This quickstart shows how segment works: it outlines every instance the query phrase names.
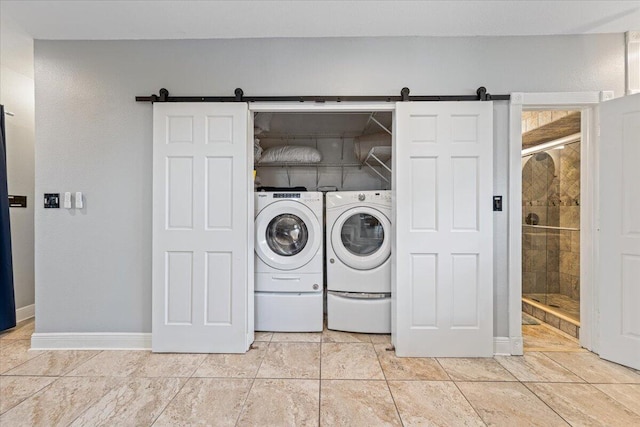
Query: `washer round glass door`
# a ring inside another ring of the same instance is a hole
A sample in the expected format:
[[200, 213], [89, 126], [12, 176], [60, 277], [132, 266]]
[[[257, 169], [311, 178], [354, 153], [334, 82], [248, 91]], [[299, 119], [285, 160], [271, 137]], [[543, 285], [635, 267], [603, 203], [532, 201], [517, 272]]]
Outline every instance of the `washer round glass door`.
[[298, 216], [288, 213], [279, 215], [272, 219], [267, 228], [266, 235], [266, 240], [269, 247], [272, 251], [282, 256], [293, 256], [301, 252], [307, 243], [308, 239], [308, 230], [306, 224]]
[[390, 256], [391, 250], [389, 238], [391, 226], [389, 220], [386, 215], [374, 208], [362, 207], [357, 207], [348, 210], [341, 214], [334, 224], [331, 233], [331, 239], [332, 247], [336, 255], [343, 263], [352, 268], [360, 270], [369, 270], [377, 267], [384, 263]]
[[322, 231], [320, 222], [311, 209], [299, 202], [291, 200], [283, 200], [272, 203], [259, 212], [255, 220], [255, 250], [260, 259], [269, 266], [281, 270], [293, 270], [304, 266], [315, 256], [319, 249], [322, 241]]

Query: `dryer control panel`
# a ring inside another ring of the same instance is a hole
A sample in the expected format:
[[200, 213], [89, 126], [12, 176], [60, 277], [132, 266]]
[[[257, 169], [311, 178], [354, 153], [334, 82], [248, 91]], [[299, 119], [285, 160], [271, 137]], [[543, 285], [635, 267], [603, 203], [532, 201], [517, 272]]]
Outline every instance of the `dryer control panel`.
[[349, 199], [353, 201], [368, 202], [383, 201], [387, 201], [391, 200], [391, 191], [366, 191], [364, 192], [342, 192], [340, 196], [344, 199]]
[[356, 191], [334, 192], [327, 193], [326, 197], [327, 203], [327, 208], [350, 205], [362, 205], [371, 204], [387, 206], [391, 206], [392, 200], [391, 190], [381, 190], [379, 191]]

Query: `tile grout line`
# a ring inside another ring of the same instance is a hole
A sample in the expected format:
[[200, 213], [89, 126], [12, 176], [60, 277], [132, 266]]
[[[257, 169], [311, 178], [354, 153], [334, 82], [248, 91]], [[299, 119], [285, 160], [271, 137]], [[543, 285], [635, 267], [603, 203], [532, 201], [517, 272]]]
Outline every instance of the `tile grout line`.
[[440, 362], [441, 361], [437, 358], [439, 357], [435, 357], [433, 358], [447, 376], [450, 379], [447, 381], [454, 381], [450, 374]]
[[[471, 402], [460, 388], [456, 381], [453, 380], [451, 381], [456, 388], [465, 400], [473, 410], [479, 418], [482, 423], [486, 426], [488, 426], [487, 422], [484, 419], [473, 404]], [[449, 375], [448, 373], [447, 371], [447, 375]]]
[[[168, 407], [176, 398], [180, 393], [187, 383], [191, 378], [192, 377], [179, 377], [176, 379], [184, 379], [184, 381], [177, 391], [173, 396], [164, 406], [159, 412], [158, 414], [149, 425], [152, 426], [156, 423], [159, 418], [165, 411]], [[170, 377], [160, 377], [163, 379], [168, 379], [172, 377]], [[135, 379], [139, 378], [143, 378], [141, 377], [131, 377]]]
[[[375, 348], [375, 344], [371, 343], [381, 370], [383, 374], [384, 380], [393, 402], [399, 421], [400, 419], [401, 426], [405, 426], [404, 420], [403, 420], [396, 402], [396, 400], [391, 389], [388, 378], [380, 360], [380, 357], [378, 353]], [[384, 351], [388, 351], [385, 347]], [[395, 355], [395, 349], [394, 352]], [[386, 347], [386, 343], [385, 346]]]
[[[585, 382], [583, 383], [578, 383], [572, 382], [574, 383], [560, 383], [560, 384], [582, 386], [586, 386], [596, 391], [596, 394], [600, 394], [623, 407], [623, 408], [628, 409], [634, 413], [636, 412], [632, 409], [627, 407], [625, 404], [596, 387], [595, 384], [602, 385], [635, 385], [638, 383], [596, 383], [594, 384]], [[559, 383], [549, 383], [538, 382], [530, 384], [557, 384]], [[527, 387], [533, 393], [537, 395], [534, 391]]]
[[0, 414], [0, 416], [1, 416], [9, 412], [20, 405], [24, 402], [30, 399], [41, 392], [44, 392], [45, 389], [50, 387], [61, 378], [63, 378], [58, 376], [52, 381], [48, 384], [37, 390], [33, 393], [21, 400], [13, 406]]
[[[542, 354], [569, 371], [580, 378], [586, 383], [591, 384], [640, 384], [640, 382], [636, 383], [624, 383], [616, 382], [618, 383], [608, 382], [589, 382], [588, 380], [560, 362], [558, 362], [545, 353], [560, 353], [558, 352], [541, 351]], [[633, 371], [633, 369], [628, 367], [624, 365], [617, 364], [614, 362], [610, 362], [605, 359], [599, 358], [598, 354], [588, 351], [587, 352], [592, 354], [598, 357], [600, 361], [608, 362], [613, 364], [618, 367], [621, 367], [628, 371], [629, 371], [633, 374], [638, 375], [638, 373]], [[565, 351], [564, 353], [570, 353]]]
[[[39, 358], [50, 352], [51, 351], [45, 350], [42, 353], [37, 355], [32, 358], [29, 359], [10, 368], [4, 372], [0, 373], [0, 376], [6, 376], [8, 372], [18, 368], [23, 365], [31, 361]], [[28, 341], [26, 340], [5, 340], [8, 341], [12, 341], [11, 345], [12, 343], [16, 341]], [[28, 351], [32, 349], [28, 349], [27, 351]]]
[[[189, 381], [194, 378], [193, 376], [202, 365], [205, 361], [207, 357], [206, 353], [201, 362], [196, 366], [188, 377], [180, 377], [186, 380], [184, 382], [180, 387], [173, 397], [167, 403], [162, 409], [151, 423], [150, 426], [153, 426], [170, 405], [174, 401], [184, 388]], [[160, 377], [163, 378], [170, 378], [168, 377]], [[143, 376], [138, 378], [144, 378]]]
[[552, 407], [544, 400], [539, 396], [535, 393], [536, 392], [529, 387], [528, 387], [526, 383], [522, 382], [520, 382], [524, 387], [546, 406], [566, 423], [571, 426], [572, 424], [567, 420], [557, 411]]
[[592, 386], [596, 389], [602, 393], [603, 393], [609, 398], [613, 400], [625, 408], [629, 410], [634, 413], [637, 413], [639, 417], [640, 415], [640, 411], [636, 411], [636, 409], [628, 406], [613, 396], [598, 388], [596, 385], [638, 385], [640, 389], [640, 384], [634, 383], [615, 383], [611, 384], [603, 383], [595, 383], [593, 384], [589, 384]]
[[[552, 383], [576, 383], [580, 384], [587, 383], [583, 378], [566, 368], [562, 365], [549, 357], [542, 352], [536, 351], [538, 352], [529, 352], [529, 354], [534, 353], [541, 354], [545, 358], [546, 358], [554, 365], [560, 368], [577, 377], [580, 381], [552, 381], [541, 379], [543, 380], [536, 380], [530, 381], [522, 380], [513, 372], [508, 367], [504, 365], [498, 360], [496, 361], [504, 368], [515, 377], [517, 381], [522, 382], [529, 382]], [[526, 355], [520, 356], [514, 356], [517, 357], [525, 357]], [[508, 357], [514, 357], [513, 355]]]
[[571, 369], [556, 361], [545, 353], [546, 352], [539, 352], [539, 353], [552, 362], [574, 375], [580, 379], [585, 383], [588, 383], [588, 381], [577, 373], [572, 370]]
[[[70, 426], [78, 419], [84, 414], [91, 409], [94, 405], [108, 394], [111, 390], [112, 389], [106, 389], [105, 392], [98, 397], [89, 404], [88, 404], [86, 408], [79, 413], [71, 422], [69, 422], [68, 426]], [[101, 378], [105, 378], [110, 379], [116, 377], [98, 377]], [[71, 378], [77, 378], [75, 377], [68, 377]]]
[[488, 425], [487, 423], [475, 407], [471, 403], [467, 397], [459, 387], [455, 380], [451, 376], [447, 370], [442, 364], [439, 359], [440, 358], [435, 357], [434, 359], [438, 365], [445, 373], [449, 379], [451, 381], [458, 391], [473, 410], [476, 414], [482, 423], [486, 426]]
[[[267, 343], [267, 347], [265, 351], [258, 367], [253, 375], [251, 384], [243, 401], [235, 423], [234, 422], [234, 426], [238, 426], [239, 421], [241, 417], [245, 410], [245, 407], [251, 392], [253, 388], [259, 371], [269, 350], [272, 338], [273, 338], [273, 333], [271, 337]], [[237, 377], [232, 377], [235, 378]]]
[[105, 351], [101, 350], [96, 352], [96, 354], [95, 354], [73, 368], [68, 370], [68, 371], [60, 375], [60, 377], [74, 377], [69, 375], [70, 374], [85, 364], [91, 361], [91, 360], [99, 355]]

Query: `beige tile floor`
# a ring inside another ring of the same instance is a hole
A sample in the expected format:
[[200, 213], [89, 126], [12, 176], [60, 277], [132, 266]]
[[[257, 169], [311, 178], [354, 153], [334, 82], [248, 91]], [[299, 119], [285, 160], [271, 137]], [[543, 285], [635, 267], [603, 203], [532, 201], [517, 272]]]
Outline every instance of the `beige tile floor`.
[[447, 358], [398, 358], [389, 349], [389, 336], [342, 333], [333, 331], [309, 334], [257, 333], [254, 348], [244, 355], [153, 354], [147, 351], [28, 351], [33, 325], [32, 320], [0, 336], [0, 426], [168, 426], [191, 425], [283, 426], [312, 425], [334, 426], [435, 425], [449, 426], [590, 425], [640, 426], [640, 373], [600, 359], [592, 353], [579, 349], [577, 342], [542, 325], [524, 326], [525, 349], [535, 348], [521, 357], [498, 357], [483, 359]]

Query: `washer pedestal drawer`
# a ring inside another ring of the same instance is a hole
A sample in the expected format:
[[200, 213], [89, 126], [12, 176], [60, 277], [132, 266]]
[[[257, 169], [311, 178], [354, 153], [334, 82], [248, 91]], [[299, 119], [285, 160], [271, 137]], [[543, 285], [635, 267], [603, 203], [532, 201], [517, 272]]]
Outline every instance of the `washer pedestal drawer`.
[[323, 330], [323, 291], [311, 293], [255, 292], [255, 331], [290, 332], [314, 332]]
[[371, 294], [341, 293], [329, 291], [327, 298], [327, 315], [328, 329], [353, 332], [366, 333], [391, 333], [391, 298], [390, 294]]

